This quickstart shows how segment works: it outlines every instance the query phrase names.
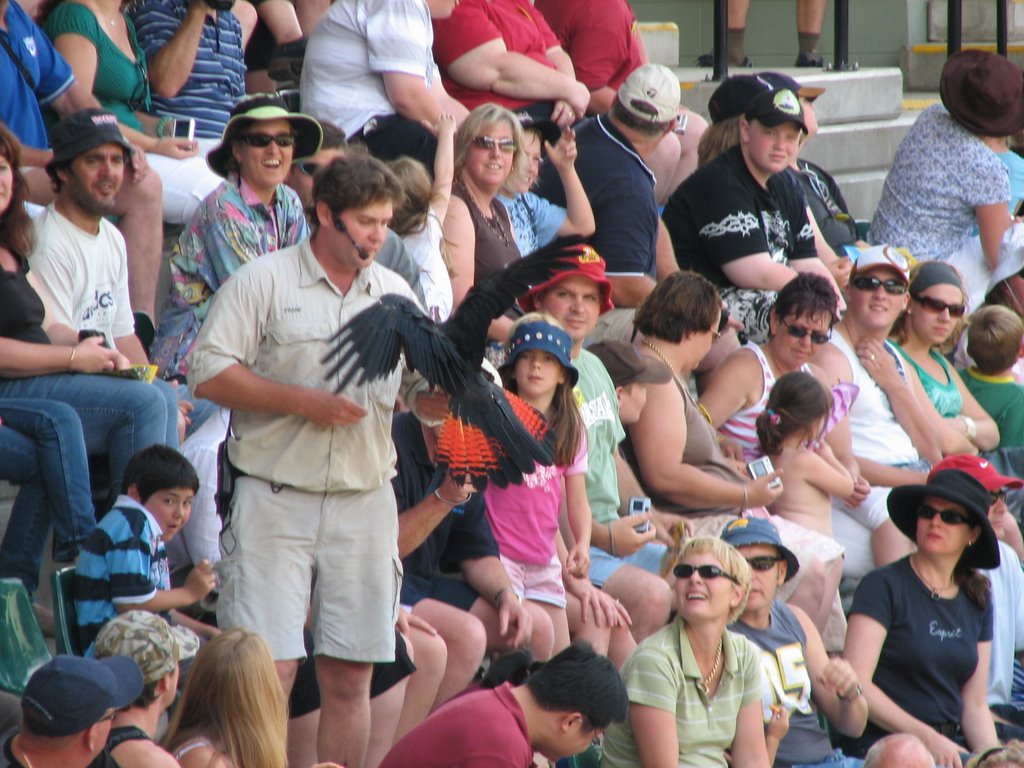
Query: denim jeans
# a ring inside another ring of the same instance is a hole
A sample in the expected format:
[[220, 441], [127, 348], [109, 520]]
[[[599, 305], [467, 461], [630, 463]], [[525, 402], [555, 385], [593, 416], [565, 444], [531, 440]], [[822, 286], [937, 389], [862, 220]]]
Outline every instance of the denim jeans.
[[166, 382], [157, 381], [152, 384], [97, 374], [56, 374], [18, 379], [0, 379], [0, 398], [30, 398], [54, 400], [70, 405], [80, 417], [87, 454], [91, 456], [104, 454], [108, 455], [110, 484], [119, 491], [125, 466], [133, 454], [149, 445], [162, 444], [177, 447], [177, 400], [173, 387]]
[[85, 444], [80, 420], [73, 407], [52, 400], [19, 399], [0, 399], [0, 477], [21, 486], [13, 505], [6, 532], [0, 546], [0, 578], [13, 577], [21, 580], [31, 594], [36, 591], [46, 539], [52, 523], [54, 530], [54, 559], [60, 562], [74, 559], [95, 525]]

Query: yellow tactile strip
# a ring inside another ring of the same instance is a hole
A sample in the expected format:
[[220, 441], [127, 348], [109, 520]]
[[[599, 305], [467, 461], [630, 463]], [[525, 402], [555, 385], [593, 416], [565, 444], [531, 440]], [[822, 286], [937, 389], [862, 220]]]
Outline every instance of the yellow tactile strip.
[[902, 109], [905, 111], [918, 111], [923, 110], [932, 105], [940, 103], [940, 99], [936, 97], [932, 98], [907, 98], [902, 101]]

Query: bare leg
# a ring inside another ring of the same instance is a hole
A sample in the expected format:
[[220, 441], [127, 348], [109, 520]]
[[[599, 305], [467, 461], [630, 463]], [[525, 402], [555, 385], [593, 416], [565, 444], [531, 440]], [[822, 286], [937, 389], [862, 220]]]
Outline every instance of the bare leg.
[[[370, 700], [370, 732], [363, 768], [376, 768], [393, 746], [397, 738], [396, 734], [410, 679], [407, 677], [384, 692]], [[307, 768], [314, 763], [307, 763], [293, 768]], [[413, 653], [410, 648], [409, 653], [411, 658]]]
[[891, 520], [887, 520], [871, 532], [871, 549], [875, 566], [879, 567], [896, 561], [914, 551], [914, 544], [903, 534], [899, 530]]
[[317, 676], [321, 691], [322, 711], [317, 743], [318, 759], [324, 762], [330, 761], [345, 765], [349, 768], [362, 768], [367, 750], [370, 726], [370, 713], [369, 694], [372, 665], [368, 663], [346, 661], [323, 656], [316, 656]]
[[565, 609], [548, 603], [526, 600], [524, 604], [532, 604], [541, 609], [550, 618], [552, 626], [554, 630], [554, 642], [551, 653], [553, 655], [568, 647], [570, 641], [568, 624]]
[[686, 132], [682, 134], [670, 133], [664, 136], [648, 159], [648, 165], [654, 173], [657, 181], [655, 191], [656, 202], [663, 206], [679, 184], [695, 171], [698, 165], [698, 145], [701, 137], [708, 127], [707, 120], [695, 113], [686, 110], [687, 120]]
[[[551, 657], [554, 640], [554, 628], [548, 614], [531, 601], [525, 601], [524, 607], [531, 617], [533, 624], [532, 636], [527, 640], [526, 644], [538, 660], [546, 660]], [[498, 613], [492, 605], [479, 597], [469, 611], [483, 623], [487, 637], [488, 650], [499, 653], [503, 653], [513, 649], [509, 637], [500, 636]]]
[[298, 660], [285, 660], [283, 661], [275, 661], [275, 667], [281, 684], [286, 696], [290, 696], [296, 677], [299, 663]]
[[668, 621], [672, 603], [671, 591], [667, 583], [655, 574], [630, 565], [623, 565], [605, 582], [602, 588], [605, 592], [616, 598], [624, 605], [632, 620], [631, 633], [638, 643], [665, 625]]
[[146, 313], [151, 319], [156, 319], [156, 291], [162, 259], [163, 235], [163, 216], [162, 185], [159, 175], [150, 170], [140, 181], [133, 180], [129, 171], [117, 196], [115, 212], [120, 217], [117, 225], [125, 240], [128, 260], [129, 295], [133, 311]]
[[819, 37], [822, 31], [826, 8], [826, 0], [797, 0], [796, 7], [797, 33], [810, 34]]
[[793, 593], [786, 602], [800, 607], [806, 612], [823, 635], [831, 613], [832, 603], [837, 592], [839, 583], [842, 577], [842, 560], [841, 556], [824, 564], [818, 557], [812, 557], [805, 563], [801, 563], [800, 580]]
[[320, 719], [320, 709], [289, 720], [288, 725], [288, 744], [287, 755], [289, 768], [307, 768], [317, 762], [316, 747], [316, 737]]
[[425, 599], [416, 603], [412, 612], [435, 627], [447, 646], [447, 663], [434, 705], [438, 706], [469, 685], [482, 660], [487, 648], [487, 634], [481, 621], [470, 613], [433, 599]]
[[406, 643], [414, 648], [414, 659], [417, 669], [409, 679], [401, 715], [394, 738], [399, 739], [424, 719], [430, 711], [437, 697], [440, 685], [445, 674], [448, 654], [445, 642], [440, 635], [432, 635], [416, 627], [411, 627]]
[[237, 0], [232, 8], [232, 12], [238, 20], [242, 29], [242, 42], [243, 48], [246, 46], [254, 31], [258, 18], [255, 8], [248, 0]]
[[592, 618], [584, 623], [581, 613], [581, 603], [574, 595], [567, 594], [566, 614], [568, 619], [570, 632], [573, 640], [582, 639], [589, 643], [597, 652], [608, 656], [617, 667], [621, 666], [637, 646], [628, 626], [614, 627], [596, 625]]
[[322, 16], [327, 10], [330, 4], [328, 0], [296, 0], [295, 7], [297, 17], [302, 31], [306, 36], [310, 35]]
[[295, 6], [287, 0], [264, 0], [256, 6], [257, 17], [262, 20], [271, 33], [276, 43], [281, 44], [298, 40], [303, 36], [297, 15]]

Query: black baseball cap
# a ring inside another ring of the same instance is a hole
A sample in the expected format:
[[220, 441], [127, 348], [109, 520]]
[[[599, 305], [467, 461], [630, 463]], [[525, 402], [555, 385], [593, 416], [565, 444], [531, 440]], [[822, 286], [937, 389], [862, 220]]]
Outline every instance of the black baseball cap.
[[115, 115], [105, 110], [92, 108], [78, 111], [62, 119], [54, 125], [50, 133], [53, 156], [46, 167], [66, 162], [89, 150], [107, 143], [116, 143], [129, 152], [134, 149], [122, 134]]
[[756, 120], [765, 126], [772, 127], [791, 122], [797, 125], [803, 132], [807, 132], [802, 106], [796, 93], [787, 88], [758, 93], [752, 100], [745, 111], [745, 118], [749, 121]]

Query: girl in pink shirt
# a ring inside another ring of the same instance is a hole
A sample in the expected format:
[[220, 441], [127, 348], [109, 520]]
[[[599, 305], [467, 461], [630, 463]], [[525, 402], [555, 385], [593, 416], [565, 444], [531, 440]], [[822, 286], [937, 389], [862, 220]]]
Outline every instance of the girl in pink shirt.
[[[572, 392], [579, 374], [570, 361], [571, 339], [549, 316], [533, 312], [516, 322], [509, 339], [507, 360], [500, 370], [505, 387], [546, 416], [553, 439], [555, 461], [552, 467], [537, 465], [535, 472], [525, 477], [521, 484], [500, 488], [490, 483], [485, 490], [487, 514], [505, 568], [520, 599], [536, 601], [550, 616], [555, 628], [555, 653], [569, 643], [563, 570], [567, 577], [586, 578], [589, 567], [591, 517], [584, 480], [587, 469], [585, 430]], [[558, 532], [564, 496], [566, 513], [563, 517], [574, 542], [567, 550]]]

